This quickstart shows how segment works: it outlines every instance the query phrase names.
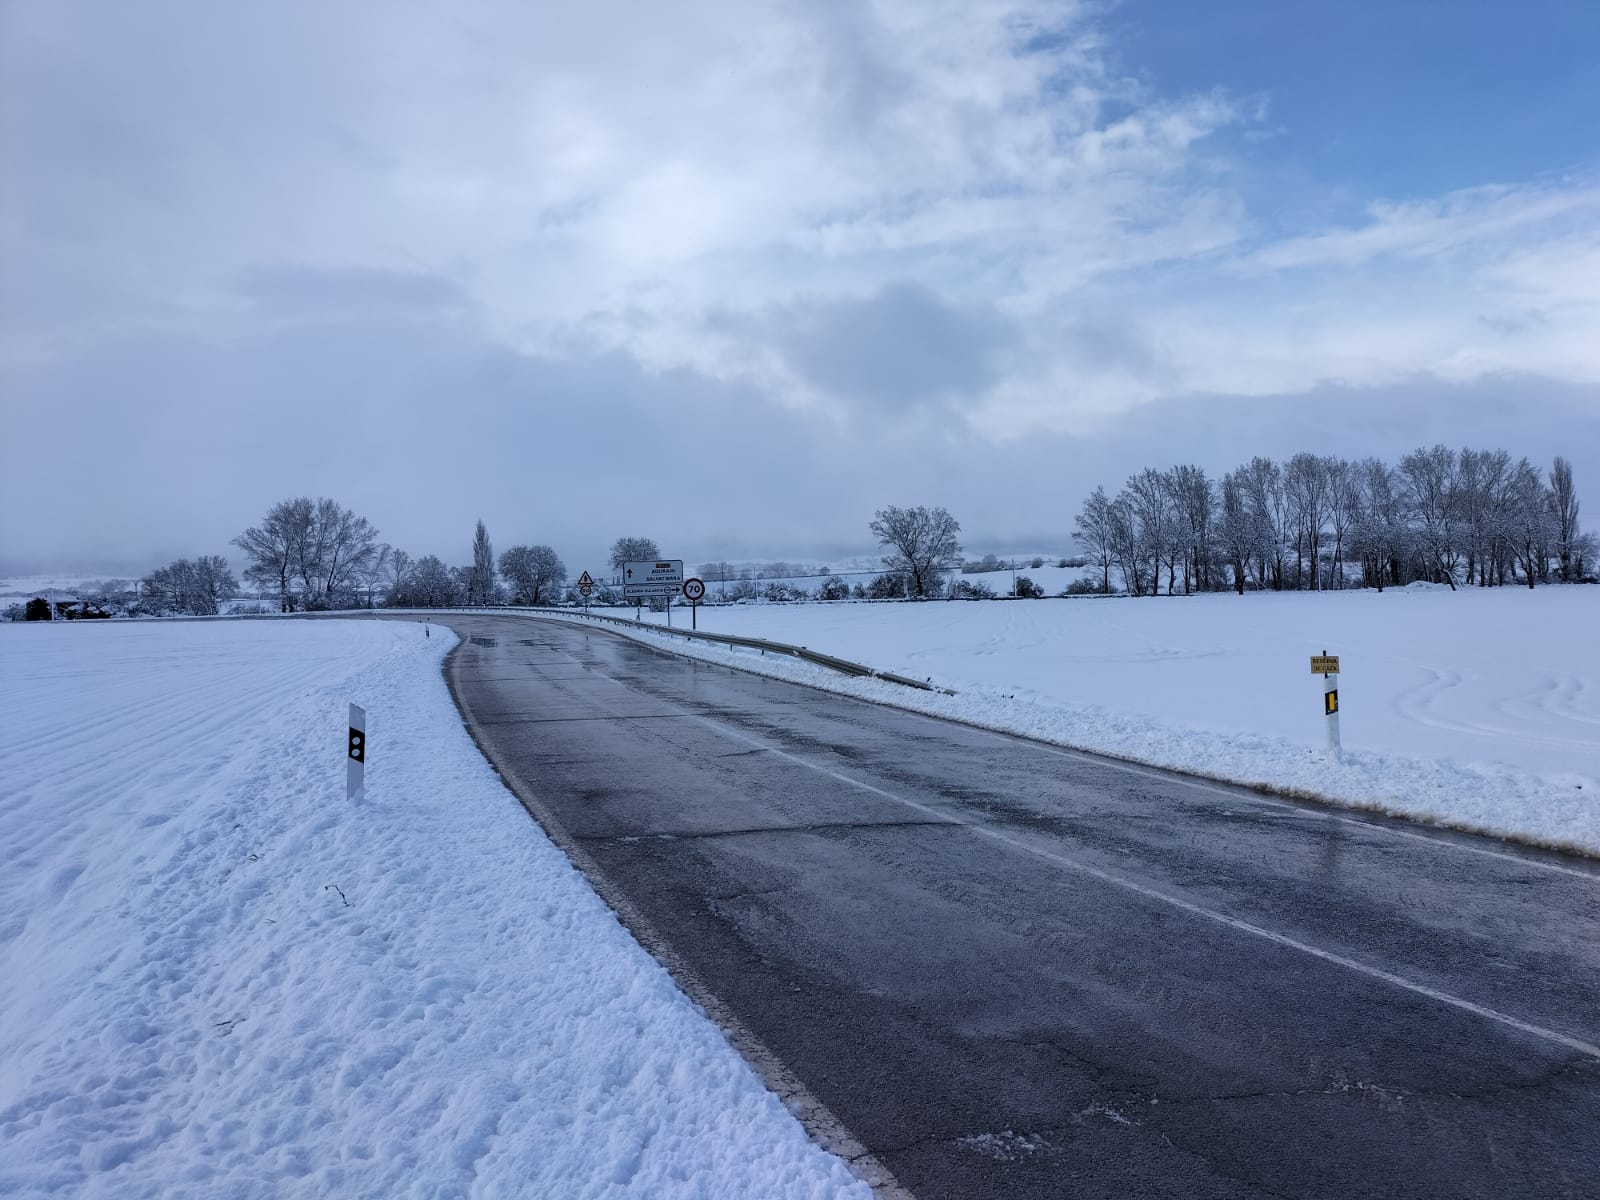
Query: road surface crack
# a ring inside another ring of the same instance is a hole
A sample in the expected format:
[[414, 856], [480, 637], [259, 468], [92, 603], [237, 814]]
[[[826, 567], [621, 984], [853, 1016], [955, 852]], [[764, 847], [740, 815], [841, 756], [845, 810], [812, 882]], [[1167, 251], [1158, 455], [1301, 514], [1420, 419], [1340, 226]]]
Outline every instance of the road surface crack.
[[868, 821], [822, 822], [798, 825], [743, 827], [713, 830], [655, 831], [626, 835], [582, 835], [577, 840], [584, 842], [635, 844], [643, 841], [679, 841], [709, 840], [748, 836], [823, 833], [838, 831], [935, 827], [960, 829], [966, 827], [957, 823], [943, 820], [906, 820], [902, 821]]
[[1316, 1097], [1350, 1096], [1373, 1099], [1385, 1107], [1399, 1107], [1408, 1099], [1445, 1099], [1472, 1100], [1489, 1099], [1509, 1092], [1538, 1090], [1549, 1086], [1561, 1076], [1576, 1072], [1585, 1060], [1575, 1058], [1555, 1066], [1534, 1078], [1516, 1081], [1500, 1081], [1473, 1087], [1406, 1088], [1337, 1076], [1323, 1087], [1292, 1089], [1267, 1089], [1188, 1097], [1159, 1096], [1160, 1103], [1174, 1105], [1259, 1100], [1274, 1100]]
[[788, 889], [780, 887], [764, 888], [739, 891], [723, 894], [705, 894], [703, 898], [706, 902], [721, 903], [729, 903], [752, 898], [768, 896], [782, 892]]

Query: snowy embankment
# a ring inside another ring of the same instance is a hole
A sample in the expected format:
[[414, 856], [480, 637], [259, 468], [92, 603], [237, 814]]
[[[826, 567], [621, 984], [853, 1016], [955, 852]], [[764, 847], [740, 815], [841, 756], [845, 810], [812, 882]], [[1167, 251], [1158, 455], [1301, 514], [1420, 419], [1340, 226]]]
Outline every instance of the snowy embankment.
[[[0, 629], [0, 854], [0, 1195], [244, 1196], [869, 1197], [840, 1161], [825, 1154], [628, 933], [502, 786], [462, 727], [437, 668], [453, 637], [399, 622], [84, 623]], [[343, 799], [346, 702], [369, 709], [368, 799], [352, 806]]]
[[[850, 680], [811, 665], [673, 640], [675, 649], [836, 690], [1145, 763], [1547, 845], [1600, 851], [1600, 587], [1435, 590], [981, 603], [746, 605], [701, 608], [699, 628], [796, 644], [955, 689], [957, 696], [927, 695], [869, 680]], [[1342, 761], [1335, 765], [1326, 754], [1321, 677], [1310, 675], [1309, 656], [1325, 651], [1341, 656]]]

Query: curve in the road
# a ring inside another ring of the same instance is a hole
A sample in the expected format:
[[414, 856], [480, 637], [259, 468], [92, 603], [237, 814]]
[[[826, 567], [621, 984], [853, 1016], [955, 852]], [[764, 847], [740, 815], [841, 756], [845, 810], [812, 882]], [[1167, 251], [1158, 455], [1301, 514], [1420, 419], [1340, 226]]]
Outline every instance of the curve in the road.
[[650, 946], [770, 1056], [768, 1078], [837, 1117], [834, 1144], [885, 1169], [915, 1196], [1584, 1196], [1600, 1176], [1600, 879], [1583, 865], [1415, 831], [1401, 837], [1358, 818], [1304, 821], [1291, 805], [680, 658], [606, 633], [514, 618], [449, 617], [465, 640], [449, 664], [450, 684], [484, 751]]

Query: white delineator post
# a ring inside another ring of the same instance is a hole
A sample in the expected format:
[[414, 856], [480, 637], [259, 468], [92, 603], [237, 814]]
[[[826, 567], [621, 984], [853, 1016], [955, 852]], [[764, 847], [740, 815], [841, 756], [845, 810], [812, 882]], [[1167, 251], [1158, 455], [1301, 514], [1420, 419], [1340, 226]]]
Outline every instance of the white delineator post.
[[[1337, 660], [1336, 656], [1332, 661], [1335, 668], [1333, 672], [1324, 674], [1324, 706], [1328, 751], [1333, 760], [1338, 763], [1341, 759], [1341, 741], [1339, 712]], [[1324, 650], [1324, 658], [1328, 657]]]
[[359, 798], [364, 792], [364, 763], [366, 748], [366, 710], [352, 703], [349, 707], [349, 724], [347, 770], [347, 799]]
[[1325, 679], [1325, 705], [1328, 747], [1331, 755], [1335, 761], [1339, 761], [1341, 757], [1340, 719], [1338, 709], [1338, 675], [1327, 675]]

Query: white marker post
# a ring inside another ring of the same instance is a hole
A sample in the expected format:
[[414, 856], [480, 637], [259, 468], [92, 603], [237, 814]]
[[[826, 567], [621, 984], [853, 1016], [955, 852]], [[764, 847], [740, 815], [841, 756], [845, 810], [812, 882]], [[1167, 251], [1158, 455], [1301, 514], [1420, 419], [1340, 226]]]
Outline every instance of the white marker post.
[[1339, 717], [1338, 682], [1339, 662], [1338, 656], [1329, 656], [1325, 650], [1321, 656], [1311, 656], [1311, 667], [1314, 674], [1322, 674], [1324, 678], [1324, 709], [1329, 754], [1336, 763], [1341, 761], [1341, 743]]
[[349, 725], [347, 771], [347, 799], [356, 799], [364, 795], [364, 763], [366, 748], [366, 710], [352, 703], [349, 707]]

